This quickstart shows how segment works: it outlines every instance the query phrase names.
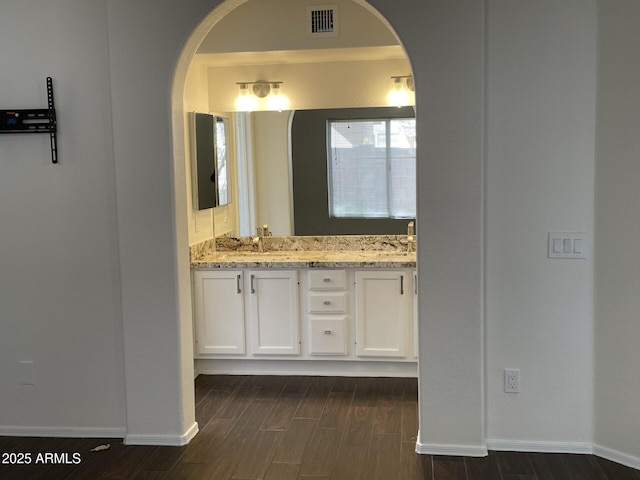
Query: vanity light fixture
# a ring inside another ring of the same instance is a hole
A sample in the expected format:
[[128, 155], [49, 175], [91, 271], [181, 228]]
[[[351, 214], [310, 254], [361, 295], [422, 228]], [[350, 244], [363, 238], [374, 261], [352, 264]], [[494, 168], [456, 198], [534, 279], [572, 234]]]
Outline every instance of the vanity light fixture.
[[392, 76], [393, 86], [387, 96], [387, 101], [389, 105], [396, 106], [399, 108], [413, 103], [412, 94], [415, 90], [414, 83], [412, 75], [406, 75], [404, 76]]
[[276, 110], [281, 111], [289, 107], [288, 99], [281, 93], [280, 85], [284, 82], [278, 81], [274, 81], [259, 80], [254, 82], [237, 82], [239, 89], [239, 94], [236, 100], [236, 108], [240, 111], [269, 110]]

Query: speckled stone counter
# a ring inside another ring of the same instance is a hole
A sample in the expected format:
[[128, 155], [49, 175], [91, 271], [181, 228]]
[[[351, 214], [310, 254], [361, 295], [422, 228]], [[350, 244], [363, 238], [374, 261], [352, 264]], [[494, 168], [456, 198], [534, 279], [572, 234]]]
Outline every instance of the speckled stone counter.
[[414, 268], [416, 264], [415, 248], [408, 252], [407, 236], [386, 235], [382, 236], [354, 236], [298, 237], [264, 237], [264, 252], [259, 252], [251, 237], [232, 238], [223, 237], [206, 241], [191, 247], [191, 266], [195, 269], [268, 268]]

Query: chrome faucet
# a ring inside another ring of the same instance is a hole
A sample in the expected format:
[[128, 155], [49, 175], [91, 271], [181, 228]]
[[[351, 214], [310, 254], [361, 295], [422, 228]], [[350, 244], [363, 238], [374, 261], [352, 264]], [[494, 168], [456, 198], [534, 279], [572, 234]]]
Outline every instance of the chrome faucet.
[[265, 224], [261, 227], [256, 228], [257, 232], [257, 236], [252, 238], [253, 245], [257, 245], [258, 250], [259, 254], [264, 252], [264, 237], [270, 236], [273, 234], [269, 230], [268, 224]]
[[259, 253], [263, 253], [264, 249], [263, 241], [263, 237], [258, 232], [258, 236], [252, 237], [252, 239], [253, 245], [257, 245], [258, 251]]
[[410, 221], [407, 226], [407, 252], [411, 252], [415, 250], [416, 240], [415, 229], [415, 225], [414, 221]]

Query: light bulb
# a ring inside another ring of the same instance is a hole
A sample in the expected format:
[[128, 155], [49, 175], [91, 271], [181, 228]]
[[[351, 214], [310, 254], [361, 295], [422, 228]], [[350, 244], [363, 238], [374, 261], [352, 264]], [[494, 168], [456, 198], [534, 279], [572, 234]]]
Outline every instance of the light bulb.
[[280, 112], [289, 108], [289, 102], [286, 96], [284, 96], [281, 92], [279, 83], [273, 83], [271, 87], [271, 92], [267, 100], [267, 106], [269, 110], [276, 110]]
[[236, 109], [239, 111], [244, 111], [246, 112], [255, 110], [257, 106], [257, 100], [249, 92], [246, 84], [239, 84], [239, 94], [236, 100]]
[[387, 102], [389, 105], [396, 106], [399, 108], [408, 104], [410, 100], [408, 91], [403, 84], [402, 78], [397, 77], [393, 79], [393, 87], [390, 91], [387, 96]]

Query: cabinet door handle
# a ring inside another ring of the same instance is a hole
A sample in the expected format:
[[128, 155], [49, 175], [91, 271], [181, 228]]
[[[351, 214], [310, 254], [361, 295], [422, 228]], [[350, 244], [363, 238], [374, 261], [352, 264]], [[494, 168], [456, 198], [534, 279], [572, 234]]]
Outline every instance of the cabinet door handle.
[[254, 280], [255, 276], [253, 275], [252, 274], [250, 278], [251, 288], [251, 293], [254, 294], [255, 292]]
[[243, 293], [241, 291], [241, 276], [239, 273], [237, 276], [237, 293], [239, 294]]
[[324, 303], [324, 305], [330, 305], [331, 303], [329, 300], [325, 300]]
[[401, 275], [400, 278], [400, 294], [403, 295], [404, 295], [404, 275]]
[[418, 292], [417, 277], [417, 274], [414, 274], [414, 292], [417, 296]]
[[327, 335], [329, 335], [333, 332], [330, 330], [324, 330], [324, 334]]

